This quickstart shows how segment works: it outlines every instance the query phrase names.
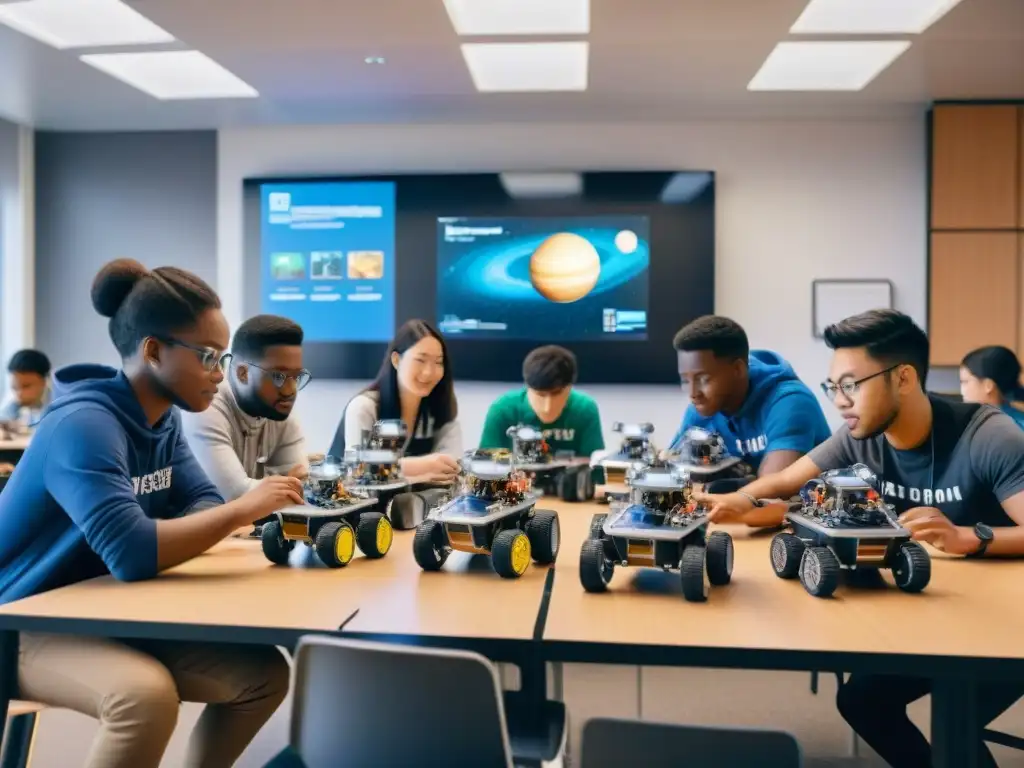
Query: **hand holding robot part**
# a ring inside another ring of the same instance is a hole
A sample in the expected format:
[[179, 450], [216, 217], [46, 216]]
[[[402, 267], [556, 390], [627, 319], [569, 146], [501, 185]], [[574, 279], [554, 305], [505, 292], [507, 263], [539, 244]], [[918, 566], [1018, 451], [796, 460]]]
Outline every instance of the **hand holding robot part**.
[[424, 456], [416, 457], [407, 457], [402, 460], [402, 471], [409, 478], [421, 478], [428, 477], [435, 481], [450, 481], [457, 476], [461, 468], [459, 462], [454, 458], [445, 454], [435, 453]]
[[299, 479], [288, 476], [277, 475], [264, 478], [256, 487], [239, 497], [234, 503], [239, 509], [239, 526], [248, 525], [285, 507], [304, 504], [303, 485]]
[[955, 555], [968, 555], [978, 550], [981, 543], [978, 537], [970, 527], [955, 526], [939, 509], [932, 507], [917, 507], [906, 511], [899, 518], [899, 523], [909, 531], [913, 539], [925, 542], [945, 553]]

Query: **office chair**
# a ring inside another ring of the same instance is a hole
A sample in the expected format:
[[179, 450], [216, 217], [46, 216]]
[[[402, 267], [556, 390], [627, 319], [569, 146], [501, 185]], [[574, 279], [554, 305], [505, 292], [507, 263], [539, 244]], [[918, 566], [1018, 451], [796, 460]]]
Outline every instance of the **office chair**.
[[582, 734], [581, 768], [622, 768], [641, 764], [646, 768], [736, 768], [754, 766], [769, 768], [801, 768], [802, 753], [796, 738], [785, 732], [756, 729], [677, 725], [608, 718], [593, 718], [586, 723]]
[[559, 702], [546, 702], [540, 713], [517, 703], [517, 692], [502, 693], [496, 666], [477, 653], [348, 640], [310, 635], [300, 640], [295, 656], [290, 748], [306, 768], [355, 768], [429, 764], [472, 765], [476, 768], [561, 767], [566, 742], [565, 707]]

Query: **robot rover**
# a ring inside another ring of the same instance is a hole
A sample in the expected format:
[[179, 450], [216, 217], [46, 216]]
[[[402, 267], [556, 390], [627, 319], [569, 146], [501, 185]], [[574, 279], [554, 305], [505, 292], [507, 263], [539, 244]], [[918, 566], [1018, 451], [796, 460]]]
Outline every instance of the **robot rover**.
[[494, 569], [502, 578], [518, 578], [526, 571], [531, 561], [544, 565], [554, 563], [559, 550], [560, 532], [557, 512], [535, 508], [540, 496], [533, 488], [529, 476], [517, 467], [514, 455], [471, 450], [463, 458], [459, 487], [453, 498], [430, 512], [428, 519], [418, 526], [413, 541], [414, 557], [423, 570], [436, 571], [441, 568], [452, 550], [489, 555]]
[[800, 491], [800, 505], [785, 514], [793, 532], [781, 532], [773, 538], [770, 549], [772, 566], [777, 576], [787, 579], [798, 577], [809, 594], [819, 597], [829, 597], [838, 588], [841, 571], [855, 572], [864, 569], [891, 569], [897, 587], [906, 592], [915, 593], [922, 591], [930, 581], [930, 558], [927, 552], [897, 520], [891, 506], [882, 499], [876, 489], [876, 476], [862, 463], [849, 468], [826, 471], [818, 478], [808, 481]]
[[596, 452], [591, 459], [591, 466], [602, 468], [605, 481], [596, 488], [596, 494], [604, 501], [625, 501], [629, 496], [629, 491], [626, 481], [627, 474], [637, 462], [648, 463], [656, 460], [656, 451], [649, 436], [655, 431], [652, 423], [625, 424], [622, 422], [613, 422], [612, 430], [623, 435], [619, 450]]
[[719, 434], [700, 427], [692, 427], [684, 433], [678, 450], [667, 452], [667, 460], [688, 474], [692, 482], [700, 484], [707, 493], [725, 493], [737, 490], [755, 479], [755, 475], [750, 466], [740, 458], [728, 454], [723, 438]]
[[691, 498], [691, 482], [684, 472], [661, 459], [648, 464], [638, 463], [626, 473], [631, 495], [626, 503], [614, 503], [611, 513], [594, 515], [588, 539], [582, 544], [579, 576], [585, 591], [597, 593], [606, 591], [616, 565], [649, 567], [679, 571], [684, 599], [693, 603], [707, 600], [710, 585], [720, 586], [730, 583], [733, 564], [733, 541], [728, 533], [717, 531], [707, 536], [707, 512]]
[[553, 495], [566, 502], [587, 501], [593, 499], [595, 490], [589, 460], [576, 457], [572, 452], [552, 452], [541, 431], [531, 426], [521, 424], [507, 429], [506, 434], [512, 441], [512, 453], [515, 457], [518, 469], [531, 475], [533, 487], [546, 495]]
[[389, 551], [393, 538], [393, 529], [387, 516], [373, 509], [380, 501], [369, 495], [349, 491], [342, 482], [345, 472], [344, 466], [333, 457], [326, 457], [322, 463], [311, 465], [305, 489], [306, 504], [287, 507], [275, 513], [275, 518], [263, 524], [261, 534], [262, 547], [266, 558], [277, 565], [287, 565], [289, 556], [297, 540], [311, 545], [320, 560], [330, 568], [345, 567], [353, 558], [356, 545], [369, 558], [381, 558]]
[[347, 468], [346, 483], [348, 487], [377, 499], [376, 510], [385, 514], [396, 529], [413, 529], [425, 518], [427, 510], [438, 503], [446, 493], [445, 489], [429, 487], [412, 491], [408, 480], [403, 474], [400, 464], [408, 436], [408, 431], [404, 422], [399, 419], [376, 421], [370, 431], [365, 431], [361, 446], [347, 450], [345, 454], [345, 464]]

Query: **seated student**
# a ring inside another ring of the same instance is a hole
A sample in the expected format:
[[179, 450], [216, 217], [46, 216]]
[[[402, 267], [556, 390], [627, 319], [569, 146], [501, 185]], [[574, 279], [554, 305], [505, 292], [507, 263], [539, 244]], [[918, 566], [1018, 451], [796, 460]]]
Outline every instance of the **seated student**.
[[593, 398], [574, 389], [577, 376], [577, 362], [572, 352], [560, 346], [550, 345], [532, 350], [525, 359], [523, 366], [524, 387], [502, 395], [491, 405], [487, 413], [480, 443], [481, 448], [511, 448], [511, 438], [506, 434], [507, 428], [521, 424], [533, 426], [541, 430], [552, 452], [569, 451], [578, 456], [590, 456], [593, 452], [605, 448], [599, 410]]
[[401, 464], [404, 474], [411, 478], [441, 482], [452, 480], [459, 471], [458, 459], [462, 453], [461, 428], [457, 419], [457, 404], [451, 372], [447, 365], [447, 350], [441, 334], [426, 321], [414, 319], [402, 324], [390, 345], [376, 379], [348, 403], [328, 455], [343, 457], [346, 447], [358, 447], [377, 420], [402, 419], [410, 433]]
[[[110, 318], [109, 334], [123, 361], [122, 371], [99, 365], [73, 365], [55, 373], [55, 399], [0, 498], [0, 604], [108, 573], [120, 581], [144, 580], [199, 555], [236, 530], [288, 504], [301, 503], [301, 482], [291, 477], [269, 477], [244, 496], [226, 505], [188, 448], [181, 434], [178, 408], [199, 412], [209, 407], [223, 378], [219, 365], [230, 335], [215, 292], [194, 275], [168, 266], [150, 271], [131, 259], [107, 263], [92, 285], [92, 302], [99, 314]], [[99, 720], [100, 726], [84, 765], [88, 768], [157, 768], [177, 722], [180, 700], [207, 703], [192, 735], [184, 765], [193, 768], [229, 768], [287, 695], [290, 666], [274, 647], [149, 640], [122, 640], [25, 632], [20, 635], [18, 675], [19, 696], [47, 705], [74, 710]], [[181, 606], [167, 606], [168, 612], [187, 610]]]
[[1010, 401], [1024, 399], [1024, 387], [1020, 385], [1021, 364], [1013, 351], [1001, 346], [989, 346], [974, 350], [963, 358], [960, 369], [960, 382], [961, 394], [964, 402], [987, 404], [999, 408], [1009, 415], [1019, 426], [1024, 427], [1024, 412], [1012, 405]]
[[678, 448], [685, 432], [692, 427], [703, 427], [721, 434], [730, 455], [742, 458], [759, 476], [776, 472], [791, 464], [830, 436], [831, 432], [817, 398], [797, 376], [791, 366], [775, 353], [762, 350], [751, 351], [744, 329], [730, 318], [703, 315], [676, 333], [673, 344], [677, 351], [680, 379], [691, 400], [678, 431], [669, 445], [670, 449]]
[[[828, 470], [863, 463], [877, 474], [885, 500], [892, 504], [913, 536], [949, 554], [969, 557], [1024, 554], [1024, 432], [1000, 410], [975, 404], [956, 403], [928, 395], [924, 388], [929, 362], [929, 338], [907, 316], [893, 310], [877, 310], [848, 318], [826, 329], [825, 341], [834, 352], [828, 380], [822, 385], [847, 422], [834, 436], [777, 474], [761, 477], [736, 493], [719, 496], [697, 495], [711, 504], [711, 519], [716, 522], [742, 521], [759, 527], [781, 523], [780, 505], [759, 508], [757, 499], [790, 498], [809, 480]], [[930, 680], [906, 676], [854, 674], [839, 690], [837, 702], [842, 716], [889, 764], [897, 768], [930, 765], [930, 746], [906, 715], [906, 705], [930, 692]], [[1024, 683], [984, 683], [979, 690], [978, 713], [983, 727], [1024, 694]]]
[[34, 349], [23, 349], [13, 355], [8, 364], [10, 394], [0, 408], [0, 421], [20, 422], [25, 427], [34, 428], [51, 399], [50, 376], [51, 364], [46, 354]]
[[298, 392], [309, 382], [311, 375], [302, 366], [303, 329], [289, 319], [272, 315], [259, 315], [244, 322], [235, 332], [227, 365], [227, 381], [221, 384], [210, 408], [198, 413], [182, 413], [182, 426], [191, 449], [223, 497], [229, 501], [237, 498], [258, 485], [257, 461], [264, 458], [268, 469], [302, 479], [308, 475], [308, 461], [305, 451], [305, 442], [299, 423], [291, 414]]

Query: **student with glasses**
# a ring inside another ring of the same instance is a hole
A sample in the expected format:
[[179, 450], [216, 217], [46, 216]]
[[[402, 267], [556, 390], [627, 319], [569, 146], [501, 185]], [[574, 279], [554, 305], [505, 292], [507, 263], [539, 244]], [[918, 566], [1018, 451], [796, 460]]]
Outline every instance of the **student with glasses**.
[[[43, 416], [31, 443], [0, 496], [0, 604], [107, 574], [119, 581], [141, 581], [198, 556], [236, 530], [283, 507], [302, 502], [301, 483], [293, 477], [269, 477], [239, 499], [225, 503], [182, 437], [179, 411], [200, 412], [208, 408], [217, 394], [230, 333], [216, 293], [195, 275], [169, 266], [150, 270], [132, 260], [116, 260], [102, 268], [91, 289], [94, 308], [109, 320], [109, 334], [122, 359], [122, 369], [90, 364], [66, 366], [54, 373], [54, 401]], [[233, 764], [289, 692], [289, 665], [275, 647], [24, 633], [19, 634], [18, 696], [54, 707], [73, 710], [99, 720], [99, 729], [82, 764], [87, 768], [158, 768], [177, 722], [182, 700], [207, 704], [193, 731], [183, 765], [187, 768], [227, 768]]]
[[[951, 402], [928, 394], [925, 389], [929, 358], [929, 338], [908, 316], [892, 310], [876, 310], [849, 318], [825, 330], [825, 341], [833, 351], [830, 376], [822, 385], [846, 423], [834, 436], [782, 471], [756, 480], [735, 494], [697, 496], [711, 505], [711, 519], [716, 522], [738, 521], [761, 527], [782, 523], [781, 505], [765, 506], [761, 500], [793, 497], [807, 481], [824, 471], [864, 463], [878, 476], [884, 501], [892, 505], [914, 537], [946, 553], [967, 558], [1024, 555], [1024, 432], [1003, 411], [980, 404]], [[926, 739], [907, 717], [906, 705], [930, 692], [931, 680], [907, 676], [855, 674], [838, 690], [837, 705], [846, 722], [894, 768], [931, 765], [931, 749]], [[1024, 684], [985, 683], [980, 687], [977, 711], [981, 727], [997, 717], [1024, 693]], [[985, 745], [977, 744], [981, 765], [996, 766]]]
[[210, 408], [202, 412], [182, 414], [183, 429], [192, 450], [224, 498], [229, 500], [237, 498], [258, 484], [265, 470], [273, 474], [285, 474], [301, 479], [308, 475], [308, 459], [302, 430], [292, 411], [298, 394], [310, 381], [311, 375], [303, 366], [302, 352], [303, 332], [301, 327], [287, 318], [271, 315], [259, 315], [244, 322], [235, 332], [230, 352], [224, 356], [226, 379], [219, 387]]

